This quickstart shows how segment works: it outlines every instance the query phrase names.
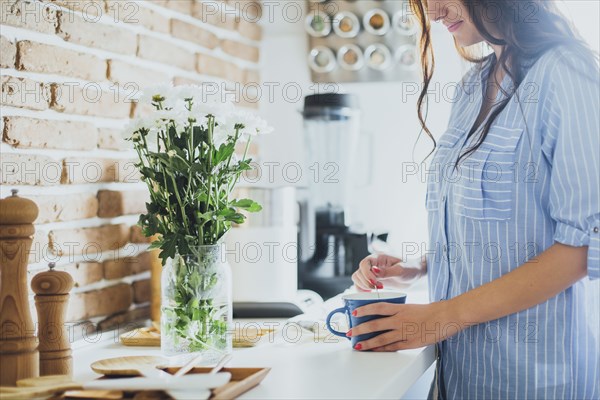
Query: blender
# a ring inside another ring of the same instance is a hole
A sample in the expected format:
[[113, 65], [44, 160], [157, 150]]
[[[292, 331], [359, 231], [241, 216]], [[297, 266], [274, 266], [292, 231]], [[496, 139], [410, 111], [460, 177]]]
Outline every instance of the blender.
[[298, 243], [298, 280], [299, 288], [313, 290], [326, 299], [337, 295], [352, 285], [351, 276], [362, 259], [370, 254], [370, 239], [367, 233], [353, 230], [351, 224], [350, 201], [356, 174], [353, 170], [360, 130], [360, 111], [357, 97], [351, 94], [323, 93], [307, 96], [304, 101], [303, 117], [306, 148], [306, 160], [305, 165], [308, 176], [308, 198], [300, 201], [300, 217]]

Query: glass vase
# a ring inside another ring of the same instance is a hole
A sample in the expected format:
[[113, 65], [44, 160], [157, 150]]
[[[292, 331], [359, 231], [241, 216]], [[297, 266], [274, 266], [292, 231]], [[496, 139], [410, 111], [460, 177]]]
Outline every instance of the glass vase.
[[232, 280], [230, 267], [222, 253], [222, 244], [199, 246], [193, 254], [176, 255], [173, 259], [169, 259], [163, 268], [161, 280], [162, 294], [161, 319], [161, 350], [167, 355], [196, 352], [204, 353], [200, 365], [213, 365], [225, 354], [232, 353]]

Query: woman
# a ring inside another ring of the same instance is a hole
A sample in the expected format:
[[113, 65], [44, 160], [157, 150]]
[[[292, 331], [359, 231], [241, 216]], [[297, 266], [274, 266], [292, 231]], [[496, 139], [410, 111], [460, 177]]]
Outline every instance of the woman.
[[[464, 77], [454, 100], [448, 129], [441, 137], [431, 164], [426, 205], [429, 217], [430, 247], [422, 268], [409, 268], [397, 258], [375, 254], [362, 261], [352, 280], [361, 291], [382, 287], [428, 272], [431, 304], [413, 305], [372, 304], [355, 310], [357, 316], [380, 314], [386, 317], [354, 327], [347, 335], [351, 336], [378, 331], [388, 331], [356, 345], [357, 350], [392, 351], [436, 344], [438, 363], [430, 397], [457, 399], [486, 398], [530, 399], [537, 398], [600, 398], [598, 299], [600, 268], [600, 164], [599, 87], [597, 58], [585, 47], [551, 1], [467, 0], [411, 0], [412, 8], [422, 27], [421, 50], [424, 85], [418, 105], [421, 124], [430, 137], [423, 118], [427, 88], [435, 67], [430, 38], [430, 20], [443, 23], [452, 34], [461, 54], [477, 64]], [[481, 60], [469, 55], [465, 47], [486, 42], [494, 51]]]

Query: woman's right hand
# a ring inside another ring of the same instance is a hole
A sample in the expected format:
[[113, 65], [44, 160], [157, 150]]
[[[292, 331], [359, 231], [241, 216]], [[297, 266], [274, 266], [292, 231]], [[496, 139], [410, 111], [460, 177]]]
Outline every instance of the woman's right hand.
[[413, 265], [407, 265], [399, 258], [383, 254], [374, 254], [365, 258], [360, 262], [358, 270], [352, 275], [352, 279], [358, 290], [365, 291], [369, 291], [375, 289], [383, 289], [387, 280], [393, 287], [393, 283], [409, 283], [423, 276], [426, 272], [426, 262], [424, 258]]

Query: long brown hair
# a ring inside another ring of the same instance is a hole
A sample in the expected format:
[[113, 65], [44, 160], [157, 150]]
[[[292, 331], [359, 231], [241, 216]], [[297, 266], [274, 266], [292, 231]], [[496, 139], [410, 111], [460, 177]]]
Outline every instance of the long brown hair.
[[[497, 63], [513, 81], [513, 93], [508, 93], [496, 82], [505, 96], [503, 101], [493, 107], [480, 135], [472, 146], [459, 156], [457, 163], [463, 158], [476, 151], [485, 139], [492, 124], [509, 102], [511, 97], [518, 89], [527, 72], [522, 69], [523, 61], [531, 65], [545, 52], [557, 46], [568, 45], [589, 54], [593, 54], [566, 17], [555, 6], [551, 0], [530, 0], [526, 2], [510, 0], [460, 0], [467, 10], [476, 28], [487, 43], [504, 46]], [[431, 26], [427, 6], [427, 0], [409, 0], [410, 7], [421, 28], [420, 46], [421, 66], [423, 78], [423, 86], [417, 102], [418, 116], [422, 128], [431, 139], [435, 149], [436, 141], [426, 125], [427, 91], [434, 72], [435, 61], [431, 39]], [[486, 56], [474, 54], [473, 49], [460, 46], [455, 42], [458, 52], [464, 59], [480, 65], [494, 54]], [[502, 37], [493, 37], [483, 22], [492, 24]], [[469, 132], [469, 137], [477, 131], [478, 126], [472, 126]], [[493, 21], [487, 16], [488, 10], [493, 10]]]

